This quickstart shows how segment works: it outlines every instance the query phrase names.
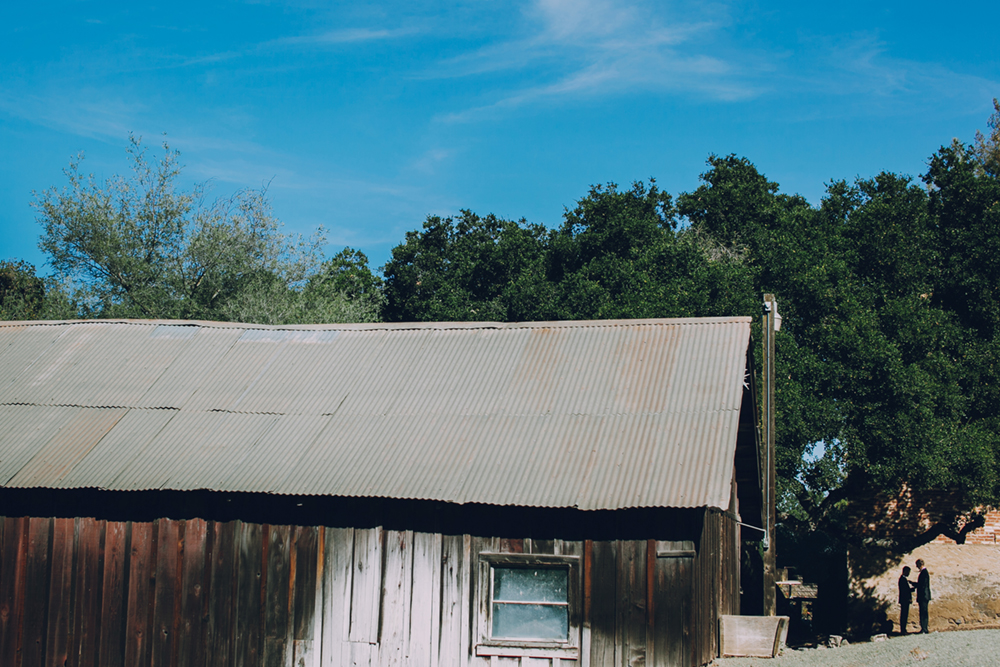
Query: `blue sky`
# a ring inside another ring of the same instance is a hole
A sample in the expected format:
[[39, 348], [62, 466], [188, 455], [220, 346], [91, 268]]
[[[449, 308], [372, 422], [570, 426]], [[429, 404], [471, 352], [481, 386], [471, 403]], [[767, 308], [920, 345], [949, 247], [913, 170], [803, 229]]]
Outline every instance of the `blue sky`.
[[166, 137], [181, 152], [186, 184], [212, 179], [214, 196], [267, 182], [274, 209], [288, 231], [309, 234], [319, 224], [328, 229], [330, 255], [347, 244], [367, 252], [375, 266], [383, 264], [408, 230], [419, 228], [427, 214], [452, 214], [462, 208], [554, 226], [591, 184], [652, 178], [673, 194], [696, 187], [709, 153], [745, 155], [786, 191], [819, 203], [827, 181], [891, 171], [919, 176], [932, 152], [955, 137], [970, 142], [976, 129], [985, 129], [994, 96], [1000, 97], [1000, 2], [605, 2], [598, 0], [473, 1], [452, 3], [174, 2], [160, 4], [93, 2], [5, 2], [0, 10], [0, 258], [27, 258], [45, 274], [31, 202], [33, 191], [64, 184], [62, 170], [79, 150], [86, 154], [84, 169], [102, 178], [126, 171], [127, 134], [134, 132], [155, 146]]

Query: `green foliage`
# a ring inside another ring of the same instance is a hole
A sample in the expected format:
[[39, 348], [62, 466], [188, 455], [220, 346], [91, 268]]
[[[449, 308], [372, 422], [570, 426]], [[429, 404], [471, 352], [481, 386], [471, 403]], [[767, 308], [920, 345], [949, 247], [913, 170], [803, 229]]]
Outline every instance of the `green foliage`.
[[40, 319], [42, 314], [45, 294], [43, 281], [36, 276], [34, 266], [24, 261], [10, 260], [0, 261], [0, 320], [27, 320]]
[[[969, 504], [1000, 501], [1000, 394], [1000, 355], [1000, 189], [972, 148], [957, 144], [941, 150], [931, 161], [926, 190], [905, 177], [886, 173], [853, 183], [832, 182], [820, 208], [782, 194], [744, 159], [711, 157], [703, 186], [678, 198], [678, 211], [696, 228], [743, 255], [756, 271], [754, 293], [775, 292], [785, 319], [777, 340], [777, 459], [785, 520], [832, 525], [850, 495], [902, 488], [959, 490]], [[820, 457], [809, 456], [819, 442]]]
[[[939, 274], [928, 300], [949, 317], [947, 324], [956, 331], [952, 336], [960, 341], [940, 363], [956, 366], [954, 382], [960, 389], [962, 399], [954, 401], [963, 416], [962, 424], [941, 435], [953, 446], [940, 455], [952, 457], [951, 467], [965, 467], [969, 482], [962, 481], [961, 486], [980, 501], [995, 503], [1000, 496], [1000, 472], [995, 462], [1000, 456], [1000, 300], [1000, 173], [983, 167], [977, 148], [954, 144], [940, 150], [932, 159], [925, 180], [930, 188], [929, 209], [937, 226]], [[996, 140], [998, 115], [991, 117]]]
[[977, 130], [975, 137], [975, 141], [971, 151], [976, 163], [976, 167], [980, 174], [996, 177], [1000, 177], [1000, 103], [995, 97], [993, 100], [994, 112], [990, 117], [988, 121], [990, 132], [989, 136], [985, 136]]
[[72, 287], [68, 280], [50, 276], [44, 279], [45, 291], [42, 314], [42, 319], [49, 320], [70, 320], [79, 318], [82, 310], [82, 304], [76, 302], [71, 293]]
[[[804, 464], [806, 451], [818, 441], [834, 442], [840, 433], [839, 406], [817, 394], [817, 383], [830, 382], [828, 360], [798, 335], [798, 321], [818, 321], [831, 328], [841, 325], [836, 315], [841, 293], [837, 287], [847, 275], [847, 268], [836, 247], [836, 237], [830, 233], [839, 221], [829, 212], [817, 211], [801, 198], [779, 194], [778, 184], [768, 181], [748, 160], [734, 156], [713, 156], [708, 159], [709, 171], [702, 175], [703, 186], [678, 198], [678, 212], [690, 222], [691, 230], [713, 238], [724, 247], [741, 254], [751, 271], [752, 284], [747, 287], [744, 314], [756, 314], [762, 293], [776, 293], [784, 324], [776, 339], [777, 361], [777, 466], [781, 479], [792, 480], [813, 468], [811, 475], [819, 479], [831, 479], [830, 475], [816, 472], [826, 463]], [[831, 445], [826, 451], [832, 456], [837, 448]], [[754, 349], [760, 367], [759, 349]]]
[[39, 246], [48, 256], [66, 292], [58, 307], [82, 317], [225, 319], [275, 324], [297, 322], [336, 321], [378, 317], [378, 298], [370, 294], [353, 297], [325, 290], [329, 300], [320, 303], [318, 291], [306, 298], [304, 287], [320, 274], [320, 250], [324, 242], [322, 228], [307, 242], [285, 236], [271, 211], [265, 188], [241, 191], [207, 204], [203, 184], [185, 192], [176, 187], [180, 173], [179, 154], [164, 143], [160, 161], [150, 161], [139, 139], [132, 136], [128, 152], [133, 174], [128, 178], [116, 176], [102, 183], [80, 171], [82, 157], [74, 160], [66, 171], [68, 187], [37, 193], [34, 205], [43, 231]]
[[492, 215], [482, 217], [464, 209], [458, 218], [427, 217], [422, 231], [408, 232], [404, 243], [396, 247], [384, 269], [386, 302], [385, 317], [388, 321], [513, 321], [531, 318], [539, 288], [543, 288], [543, 261], [548, 233], [542, 226], [504, 220]]
[[363, 252], [349, 248], [344, 249], [322, 265], [319, 272], [310, 278], [307, 289], [311, 289], [319, 293], [344, 295], [347, 299], [368, 299], [381, 303], [383, 280], [370, 270], [368, 258]]
[[745, 313], [753, 276], [741, 253], [724, 248], [696, 229], [678, 233], [672, 198], [651, 182], [649, 186], [637, 182], [628, 190], [620, 190], [613, 184], [593, 187], [572, 211], [567, 211], [563, 226], [553, 235], [549, 260], [549, 277], [557, 286], [549, 315], [555, 319], [603, 319], [729, 315]]
[[465, 212], [457, 219], [429, 217], [422, 230], [408, 233], [406, 242], [393, 250], [393, 257], [384, 269], [387, 320], [487, 320], [504, 321], [572, 319], [604, 319], [737, 314], [746, 313], [753, 280], [739, 253], [730, 252], [700, 232], [676, 232], [671, 197], [651, 184], [636, 183], [630, 190], [620, 190], [613, 184], [595, 187], [566, 215], [562, 227], [549, 233], [544, 227]]
[[370, 270], [368, 257], [362, 252], [345, 247], [341, 252], [322, 264], [318, 273], [309, 278], [300, 296], [304, 314], [301, 322], [373, 322], [381, 320], [385, 299], [382, 279]]

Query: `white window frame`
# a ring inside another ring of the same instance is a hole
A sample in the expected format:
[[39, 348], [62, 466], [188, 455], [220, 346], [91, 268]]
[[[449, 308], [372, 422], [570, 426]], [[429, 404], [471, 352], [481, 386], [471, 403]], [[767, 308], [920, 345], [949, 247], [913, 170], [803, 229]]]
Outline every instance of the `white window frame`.
[[[580, 632], [581, 602], [579, 556], [568, 555], [498, 553], [479, 553], [477, 574], [477, 591], [476, 656], [497, 656], [580, 659]], [[567, 569], [568, 577], [567, 599], [568, 605], [568, 636], [566, 640], [533, 641], [493, 638], [491, 634], [493, 607], [493, 571], [494, 567], [563, 567]]]

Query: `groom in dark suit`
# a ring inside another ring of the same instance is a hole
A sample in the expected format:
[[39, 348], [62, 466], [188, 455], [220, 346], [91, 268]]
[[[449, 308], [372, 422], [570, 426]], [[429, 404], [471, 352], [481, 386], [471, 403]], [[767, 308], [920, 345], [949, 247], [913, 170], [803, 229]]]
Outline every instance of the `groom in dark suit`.
[[929, 572], [926, 568], [922, 559], [916, 560], [916, 566], [919, 572], [916, 589], [917, 602], [919, 610], [921, 633], [928, 633], [928, 623], [929, 619], [928, 608], [929, 603], [932, 597], [929, 580]]
[[901, 634], [907, 634], [907, 628], [909, 609], [912, 602], [912, 590], [914, 585], [908, 580], [911, 570], [909, 566], [902, 567], [902, 573], [898, 580], [898, 586], [899, 596], [898, 600], [900, 607], [899, 621]]

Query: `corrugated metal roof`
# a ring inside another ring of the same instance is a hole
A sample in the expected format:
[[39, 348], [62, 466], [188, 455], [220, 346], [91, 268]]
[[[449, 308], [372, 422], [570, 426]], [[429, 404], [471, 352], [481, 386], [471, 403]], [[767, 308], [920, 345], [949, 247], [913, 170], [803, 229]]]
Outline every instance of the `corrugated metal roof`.
[[594, 509], [641, 507], [727, 507], [750, 329], [750, 318], [513, 323], [370, 324], [287, 327], [195, 322], [105, 321], [0, 324], [0, 483], [9, 487], [212, 490], [441, 500], [450, 502]]

